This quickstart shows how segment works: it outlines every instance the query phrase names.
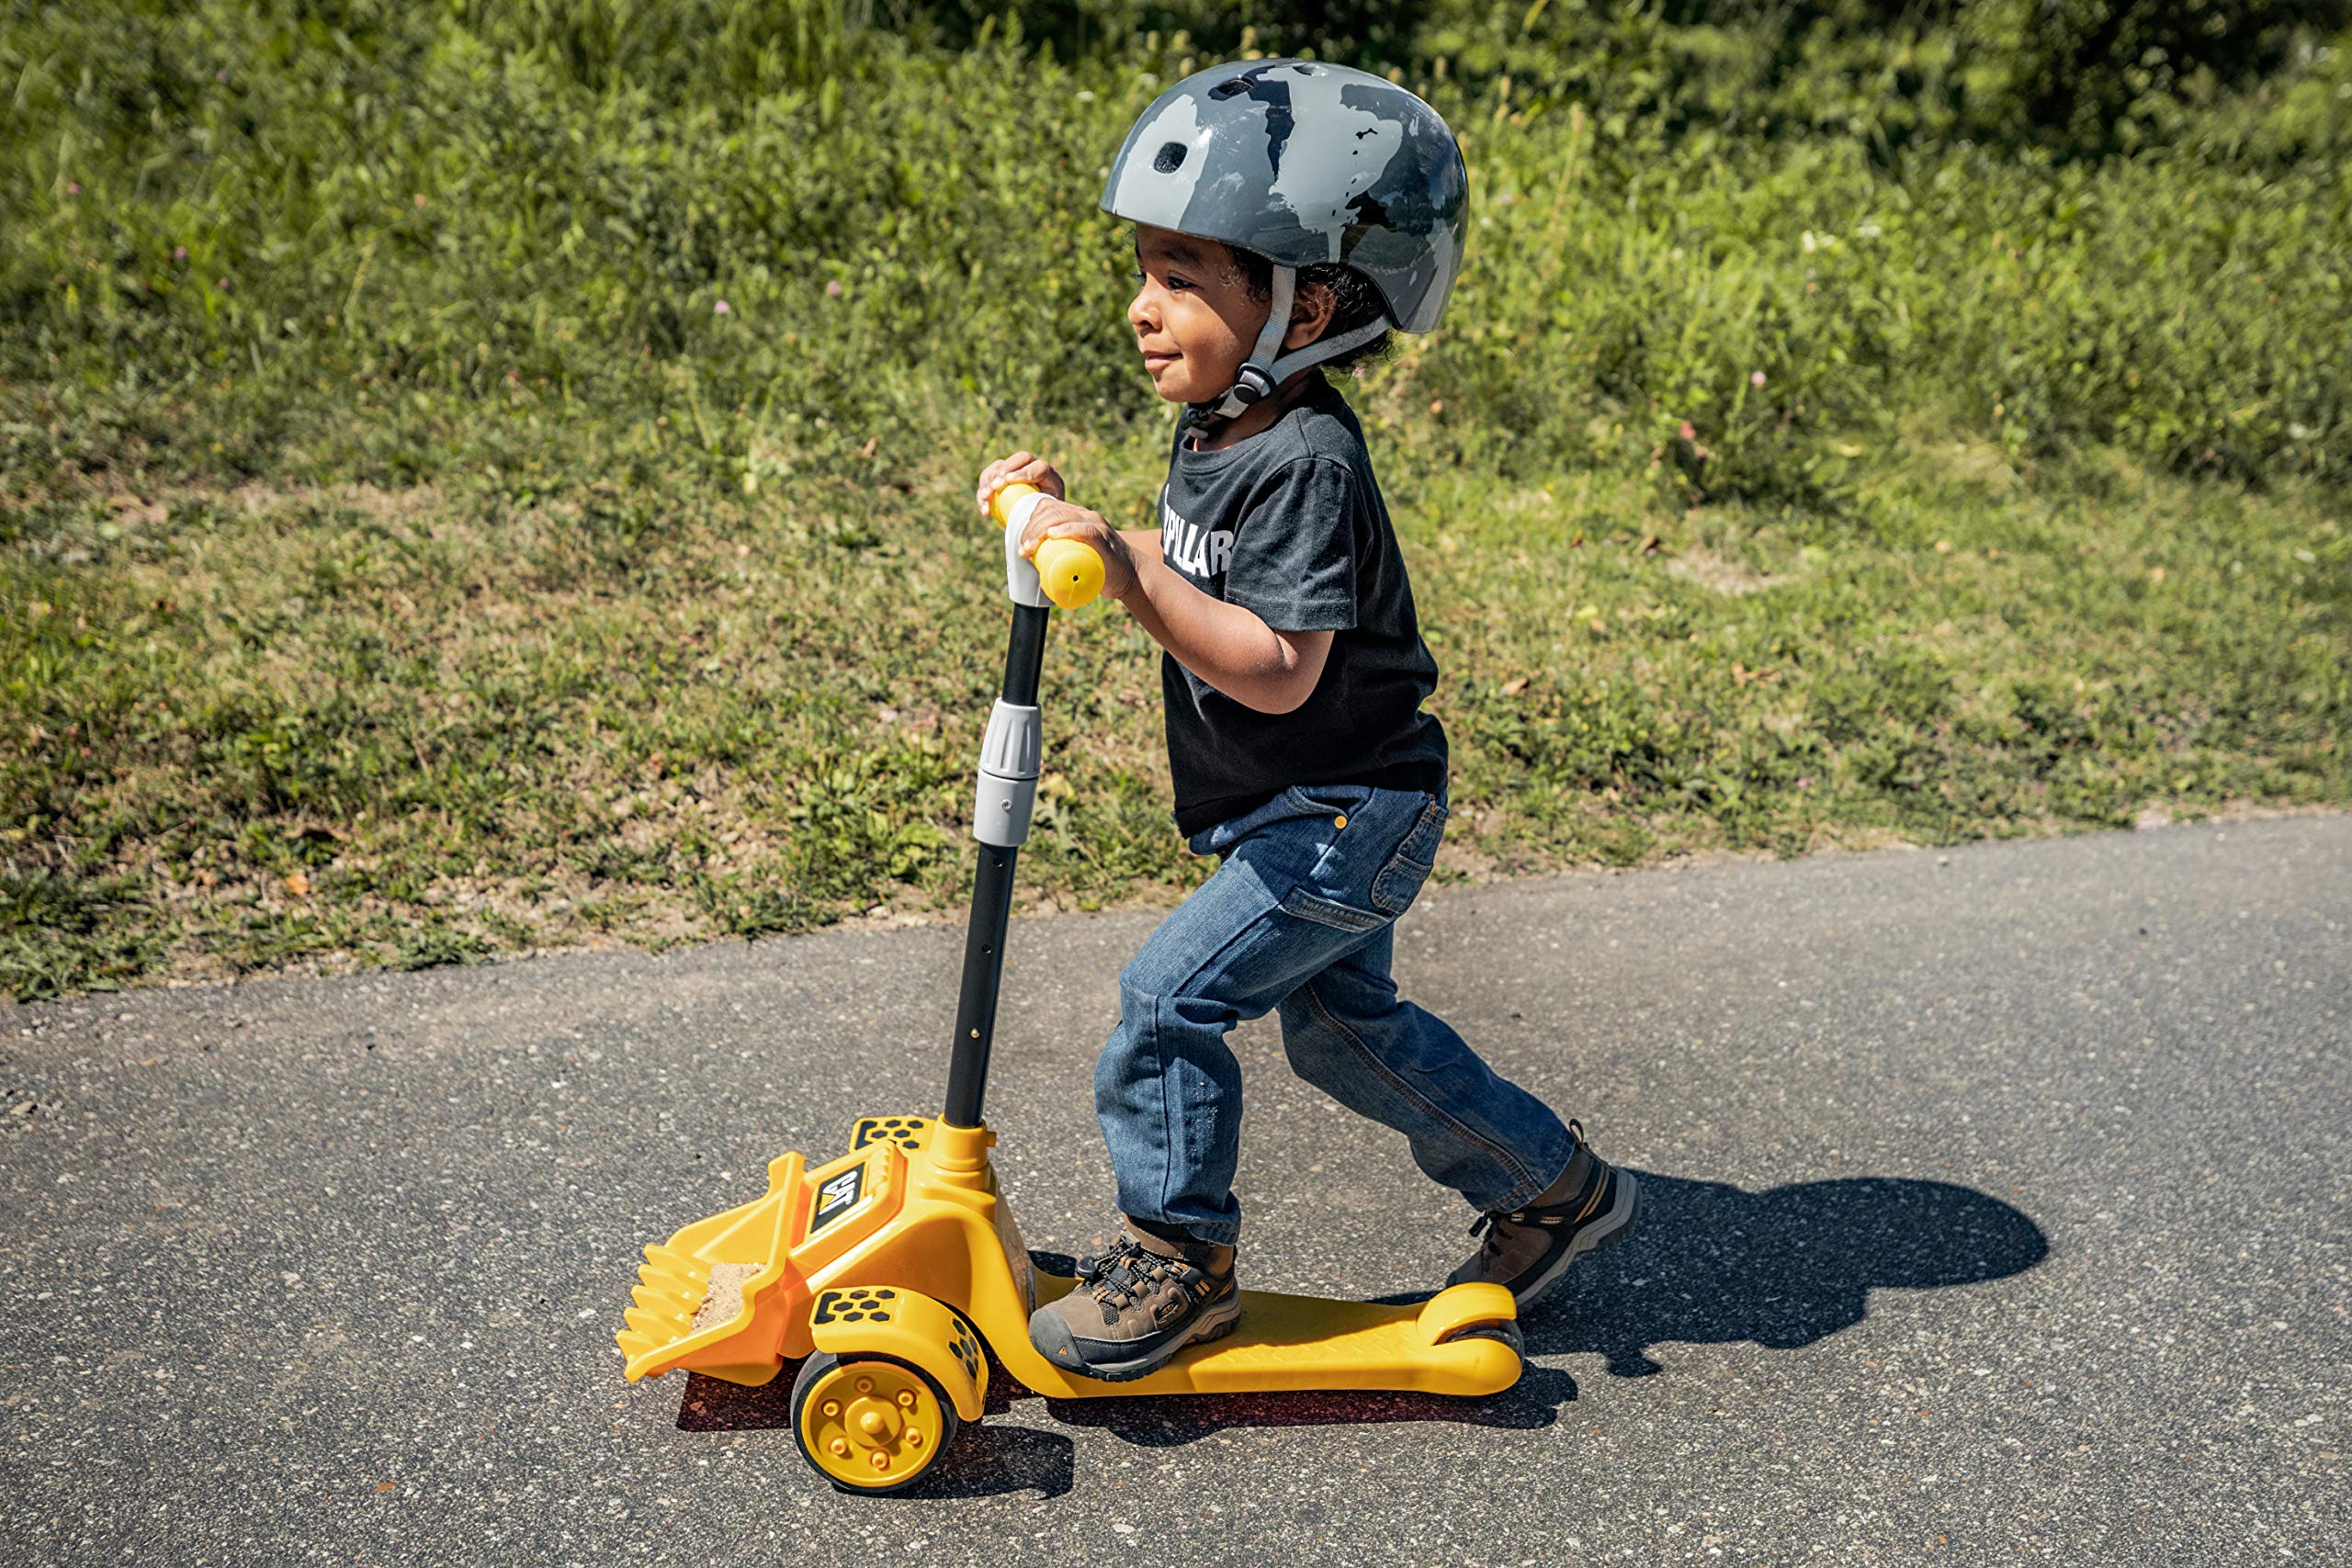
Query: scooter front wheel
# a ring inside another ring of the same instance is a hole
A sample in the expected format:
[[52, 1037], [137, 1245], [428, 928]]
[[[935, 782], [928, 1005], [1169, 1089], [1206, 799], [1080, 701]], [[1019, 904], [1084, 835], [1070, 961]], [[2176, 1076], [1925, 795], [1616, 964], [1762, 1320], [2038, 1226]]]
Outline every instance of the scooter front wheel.
[[936, 1383], [922, 1370], [890, 1357], [837, 1355], [821, 1351], [807, 1359], [795, 1380], [792, 1399], [793, 1427], [801, 1451], [810, 1465], [840, 1490], [861, 1494], [898, 1491], [922, 1477], [960, 1429], [957, 1415]]

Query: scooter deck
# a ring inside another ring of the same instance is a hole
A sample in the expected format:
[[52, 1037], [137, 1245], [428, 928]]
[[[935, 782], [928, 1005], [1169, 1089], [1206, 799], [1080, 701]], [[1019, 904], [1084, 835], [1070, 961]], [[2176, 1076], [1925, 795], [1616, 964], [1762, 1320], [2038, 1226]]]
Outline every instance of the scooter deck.
[[[1459, 1395], [1488, 1394], [1510, 1386], [1521, 1373], [1521, 1359], [1511, 1345], [1488, 1337], [1444, 1340], [1444, 1334], [1475, 1325], [1510, 1321], [1514, 1311], [1510, 1296], [1500, 1285], [1455, 1286], [1425, 1303], [1398, 1304], [1341, 1301], [1244, 1290], [1240, 1317], [1231, 1334], [1182, 1351], [1167, 1366], [1141, 1380], [1111, 1382], [1067, 1374], [1037, 1359], [1062, 1388], [1046, 1386], [1048, 1378], [1024, 1363], [1019, 1375], [1037, 1392], [1061, 1397], [1315, 1390], [1408, 1390]], [[1040, 1305], [1057, 1299], [1075, 1288], [1075, 1280], [1040, 1272], [1035, 1277]]]

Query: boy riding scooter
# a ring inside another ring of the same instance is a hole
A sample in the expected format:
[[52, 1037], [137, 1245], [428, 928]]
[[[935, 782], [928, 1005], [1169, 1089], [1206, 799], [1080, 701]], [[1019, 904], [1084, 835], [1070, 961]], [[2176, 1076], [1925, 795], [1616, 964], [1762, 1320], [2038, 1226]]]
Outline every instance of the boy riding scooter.
[[1241, 1308], [1234, 1274], [1241, 1079], [1225, 1034], [1235, 1022], [1277, 1010], [1292, 1067], [1342, 1104], [1405, 1134], [1419, 1168], [1480, 1209], [1484, 1245], [1448, 1281], [1496, 1280], [1525, 1309], [1577, 1258], [1623, 1239], [1638, 1215], [1638, 1189], [1537, 1099], [1493, 1073], [1450, 1026], [1396, 994], [1391, 929], [1429, 875], [1447, 817], [1447, 741], [1437, 717], [1420, 711], [1438, 673], [1418, 629], [1408, 572], [1355, 416], [1325, 375], [1382, 353], [1392, 333], [1436, 326], [1461, 264], [1467, 187], [1462, 156], [1442, 118], [1405, 88], [1344, 67], [1276, 60], [1203, 72], [1165, 93], [1131, 130], [1110, 171], [1102, 206], [1135, 224], [1138, 286], [1126, 318], [1158, 395], [1181, 405], [1156, 530], [1119, 531], [1066, 500], [1061, 478], [1046, 459], [1018, 451], [980, 474], [978, 505], [1009, 482], [1043, 491], [1020, 519], [1023, 554], [1050, 538], [1083, 542], [1102, 558], [1105, 587], [1159, 644], [1176, 824], [1193, 853], [1219, 855], [1219, 869], [1154, 932], [1121, 976], [1122, 1015], [1099, 1060], [1093, 1086], [1125, 1226], [1110, 1252], [1083, 1261], [1080, 1290], [1038, 1310], [1030, 1328], [1037, 1350], [1075, 1373], [1114, 1381], [1145, 1376], [1184, 1346], [1231, 1332]]

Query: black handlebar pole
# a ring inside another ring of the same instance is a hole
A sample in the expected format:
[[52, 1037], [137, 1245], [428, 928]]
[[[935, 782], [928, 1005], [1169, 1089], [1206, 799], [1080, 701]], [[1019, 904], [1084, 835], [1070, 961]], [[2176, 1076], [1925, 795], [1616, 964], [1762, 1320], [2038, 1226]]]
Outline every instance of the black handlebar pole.
[[1001, 695], [1005, 702], [1018, 705], [1035, 705], [1044, 649], [1050, 615], [1049, 609], [1016, 604], [1009, 641]]
[[[944, 1120], [950, 1125], [972, 1129], [982, 1125], [982, 1106], [1000, 987], [1018, 848], [980, 843], [965, 957]], [[1008, 647], [1001, 694], [1005, 704], [1035, 706], [1050, 611], [1016, 603]]]

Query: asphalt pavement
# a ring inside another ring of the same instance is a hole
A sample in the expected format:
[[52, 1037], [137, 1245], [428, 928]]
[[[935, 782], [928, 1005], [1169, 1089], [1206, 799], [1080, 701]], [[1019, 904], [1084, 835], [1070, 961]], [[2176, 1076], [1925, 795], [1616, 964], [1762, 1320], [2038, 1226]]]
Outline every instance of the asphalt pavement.
[[[613, 1343], [641, 1244], [761, 1191], [771, 1155], [839, 1150], [858, 1114], [937, 1111], [962, 949], [959, 927], [858, 931], [645, 954], [585, 952], [476, 968], [130, 992], [0, 1012], [0, 1563], [951, 1563], [2096, 1562], [2342, 1561], [2352, 1529], [2346, 1461], [2352, 1174], [2352, 819], [2314, 816], [2015, 843], [1436, 889], [1399, 925], [1398, 981], [1644, 1179], [1645, 1227], [1532, 1314], [1523, 1381], [1496, 1398], [1335, 1394], [1050, 1401], [1002, 1389], [916, 1493], [837, 1496], [797, 1456], [782, 1395], [677, 1375], [629, 1388]], [[1428, 1291], [1472, 1248], [1469, 1209], [1418, 1175], [1396, 1135], [1351, 1117], [1288, 1075], [1272, 1017], [1236, 1032], [1250, 1100], [1241, 1171], [1245, 1284], [1372, 1297]], [[989, 1105], [1001, 1169], [1033, 1248], [1081, 1252], [1106, 1231], [1112, 1190], [1089, 1088], [1125, 963], [1155, 920], [1135, 912], [1015, 922]]]

